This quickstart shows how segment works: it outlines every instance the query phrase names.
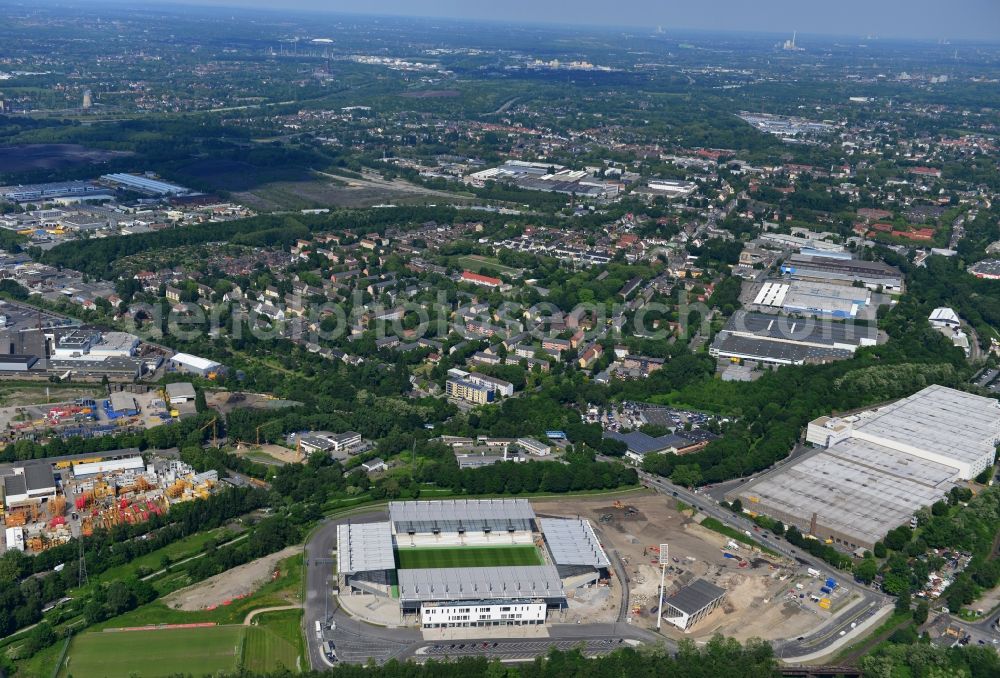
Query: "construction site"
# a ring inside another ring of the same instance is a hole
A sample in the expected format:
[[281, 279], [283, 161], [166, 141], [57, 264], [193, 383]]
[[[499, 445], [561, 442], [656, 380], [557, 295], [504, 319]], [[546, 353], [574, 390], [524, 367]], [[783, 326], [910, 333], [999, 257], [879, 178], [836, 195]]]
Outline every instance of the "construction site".
[[153, 389], [146, 385], [129, 385], [104, 397], [95, 396], [78, 398], [70, 401], [45, 404], [11, 406], [0, 408], [0, 442], [8, 443], [23, 439], [35, 440], [55, 436], [65, 439], [72, 437], [90, 438], [143, 430], [175, 421], [179, 418], [195, 412], [193, 392], [190, 400], [173, 397], [164, 390]]
[[[856, 599], [849, 588], [814, 577], [799, 563], [773, 556], [700, 525], [699, 518], [689, 510], [678, 511], [672, 499], [656, 495], [632, 495], [625, 501], [579, 499], [532, 502], [539, 514], [577, 516], [591, 520], [606, 551], [622, 563], [626, 581], [621, 583], [613, 576], [609, 587], [580, 591], [569, 600], [565, 621], [610, 622], [619, 617], [623, 600], [627, 606], [624, 616], [630, 623], [652, 628], [657, 625], [661, 573], [660, 546], [668, 545], [664, 575], [665, 610], [673, 598], [694, 586], [708, 586], [725, 591], [720, 603], [709, 612], [683, 628], [662, 621], [661, 631], [675, 637], [707, 638], [716, 632], [742, 639], [757, 637], [767, 639], [795, 637], [820, 626]], [[622, 583], [628, 596], [620, 595]]]
[[13, 549], [36, 553], [66, 542], [75, 537], [91, 535], [95, 529], [109, 529], [121, 524], [145, 522], [153, 516], [165, 514], [177, 503], [207, 498], [218, 487], [217, 471], [199, 473], [166, 450], [161, 456], [141, 456], [137, 449], [123, 449], [95, 455], [79, 455], [0, 466], [3, 494], [4, 550]]

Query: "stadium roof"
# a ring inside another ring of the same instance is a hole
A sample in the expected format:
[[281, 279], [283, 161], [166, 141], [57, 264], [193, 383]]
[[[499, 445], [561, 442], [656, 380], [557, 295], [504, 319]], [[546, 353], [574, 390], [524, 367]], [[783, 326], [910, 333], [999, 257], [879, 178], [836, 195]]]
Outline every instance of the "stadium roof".
[[337, 525], [337, 565], [340, 574], [395, 569], [395, 563], [390, 522], [379, 522], [375, 523], [354, 523]]
[[725, 594], [725, 590], [703, 579], [696, 579], [686, 586], [680, 589], [664, 601], [667, 605], [689, 615], [693, 615], [709, 605]]
[[542, 518], [538, 522], [547, 543], [555, 565], [581, 565], [592, 566], [599, 569], [606, 569], [610, 567], [609, 561], [589, 521], [580, 519]]
[[564, 592], [558, 571], [553, 565], [467, 568], [442, 568], [397, 570], [401, 603], [441, 601], [554, 598], [565, 598]]
[[456, 531], [460, 529], [488, 529], [505, 530], [509, 528], [524, 529], [524, 523], [535, 519], [535, 514], [529, 502], [524, 499], [485, 499], [483, 500], [454, 500], [390, 502], [389, 507], [390, 521], [396, 526], [397, 532], [424, 531], [433, 527], [445, 531]]

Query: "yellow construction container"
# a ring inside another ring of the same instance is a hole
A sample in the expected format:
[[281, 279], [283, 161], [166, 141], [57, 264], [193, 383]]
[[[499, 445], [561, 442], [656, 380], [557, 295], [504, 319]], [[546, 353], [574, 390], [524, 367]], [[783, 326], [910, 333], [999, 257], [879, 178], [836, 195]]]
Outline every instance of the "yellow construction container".
[[56, 461], [55, 468], [60, 469], [66, 469], [70, 467], [72, 462], [65, 460], [57, 462]]
[[819, 606], [824, 609], [830, 609], [831, 605], [831, 602], [829, 598], [824, 598], [819, 601]]

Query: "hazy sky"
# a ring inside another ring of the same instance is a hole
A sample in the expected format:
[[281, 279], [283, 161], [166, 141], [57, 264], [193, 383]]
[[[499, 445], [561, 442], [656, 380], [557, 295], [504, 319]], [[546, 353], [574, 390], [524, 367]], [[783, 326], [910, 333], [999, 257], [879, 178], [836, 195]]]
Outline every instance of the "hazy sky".
[[845, 35], [876, 34], [887, 37], [1000, 39], [1000, 0], [632, 0], [627, 3], [606, 0], [394, 0], [209, 0], [173, 0], [198, 4], [240, 5], [272, 8], [296, 8], [356, 13], [485, 19], [518, 22], [534, 22], [623, 26], [663, 26], [667, 31], [671, 28], [713, 29], [741, 31], [821, 33]]

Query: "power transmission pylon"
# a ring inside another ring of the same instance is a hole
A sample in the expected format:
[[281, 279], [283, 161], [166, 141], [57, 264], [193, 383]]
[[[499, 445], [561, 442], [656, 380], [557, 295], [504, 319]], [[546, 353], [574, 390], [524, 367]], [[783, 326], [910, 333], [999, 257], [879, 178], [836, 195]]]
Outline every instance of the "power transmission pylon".
[[84, 539], [82, 533], [78, 539], [79, 547], [79, 586], [82, 587], [88, 583], [88, 578], [86, 566], [84, 547]]

